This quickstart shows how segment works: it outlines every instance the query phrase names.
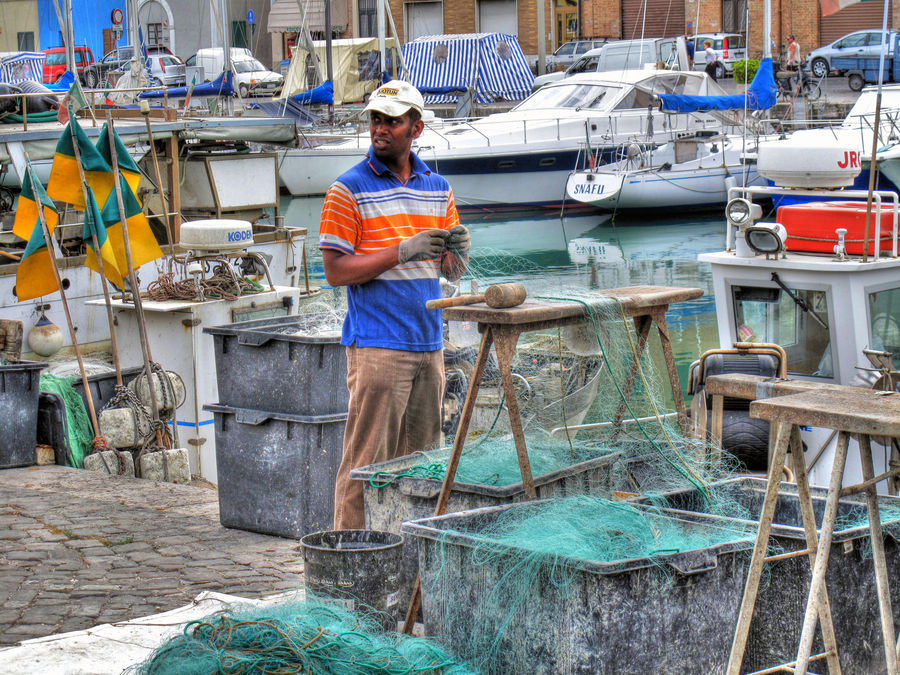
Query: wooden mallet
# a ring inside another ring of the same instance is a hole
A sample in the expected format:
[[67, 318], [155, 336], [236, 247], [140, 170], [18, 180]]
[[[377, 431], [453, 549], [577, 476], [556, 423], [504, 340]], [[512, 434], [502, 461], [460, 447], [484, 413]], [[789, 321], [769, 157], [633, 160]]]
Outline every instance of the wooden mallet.
[[426, 301], [426, 309], [441, 309], [450, 307], [474, 304], [483, 302], [492, 308], [511, 308], [522, 304], [527, 296], [526, 288], [518, 283], [506, 283], [488, 286], [483, 294], [467, 295]]

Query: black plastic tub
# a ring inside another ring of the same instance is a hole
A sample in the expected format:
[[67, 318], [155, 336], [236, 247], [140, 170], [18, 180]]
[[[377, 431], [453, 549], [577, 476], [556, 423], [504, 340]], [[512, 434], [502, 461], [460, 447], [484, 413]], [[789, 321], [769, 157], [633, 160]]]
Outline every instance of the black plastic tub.
[[336, 474], [341, 460], [346, 413], [326, 416], [303, 416], [237, 408], [218, 404], [203, 406], [214, 413], [220, 521], [223, 526], [298, 539], [309, 533], [331, 529], [333, 522], [334, 487]]
[[239, 408], [259, 409], [298, 415], [327, 415], [347, 412], [349, 396], [346, 383], [346, 351], [340, 343], [340, 329], [324, 332], [314, 332], [313, 328], [323, 323], [323, 314], [312, 313], [299, 315], [235, 323], [223, 326], [205, 328], [204, 332], [213, 335], [219, 403]]
[[[420, 573], [422, 578], [425, 633], [454, 646], [461, 658], [475, 662], [482, 656], [483, 634], [491, 641], [499, 639], [492, 660], [478, 664], [488, 673], [558, 673], [592, 675], [631, 673], [657, 673], [704, 675], [724, 673], [739, 609], [744, 578], [752, 546], [752, 535], [730, 533], [717, 545], [694, 550], [602, 562], [559, 557], [553, 571], [539, 576], [512, 614], [505, 597], [495, 591], [517, 571], [518, 556], [485, 556], [475, 535], [510, 509], [522, 509], [529, 504], [515, 504], [450, 514], [403, 524], [403, 532], [418, 539]], [[722, 518], [707, 517], [708, 523], [657, 514], [689, 532], [721, 527]], [[561, 569], [570, 565], [575, 570], [563, 584]], [[457, 620], [445, 621], [447, 609], [454, 611]]]
[[[433, 516], [443, 481], [402, 475], [409, 467], [423, 463], [422, 454], [412, 454], [384, 462], [351, 470], [349, 478], [364, 481], [364, 502], [366, 527], [400, 534], [403, 522]], [[619, 454], [613, 453], [534, 477], [538, 498], [547, 498], [569, 494], [585, 494], [604, 495], [610, 492], [611, 470], [619, 458]], [[448, 513], [524, 501], [528, 498], [520, 481], [512, 484], [500, 486], [455, 482], [446, 507]], [[404, 537], [400, 600], [400, 604], [404, 609], [408, 606], [418, 569], [417, 540], [410, 537]], [[390, 483], [382, 488], [373, 487], [371, 479], [377, 474], [376, 484]]]
[[21, 361], [0, 366], [0, 429], [0, 468], [8, 468], [34, 465], [36, 460], [35, 450], [40, 389], [40, 371], [47, 367], [48, 363]]
[[[846, 674], [871, 675], [886, 672], [865, 499], [861, 496], [840, 499], [826, 580], [842, 671]], [[808, 557], [794, 558], [767, 563], [757, 601], [742, 670], [750, 672], [795, 660], [809, 588], [810, 568]], [[806, 549], [806, 542], [796, 485], [782, 482], [773, 520], [772, 544], [786, 552]], [[900, 497], [879, 496], [895, 628], [900, 628]], [[758, 524], [768, 482], [764, 479], [747, 477], [712, 483], [715, 489], [744, 508]], [[709, 506], [696, 489], [663, 494], [676, 513], [685, 516], [709, 512]], [[816, 523], [821, 526], [828, 489], [811, 487]], [[821, 631], [817, 630], [813, 654], [822, 651]], [[733, 634], [734, 625], [724, 627]]]

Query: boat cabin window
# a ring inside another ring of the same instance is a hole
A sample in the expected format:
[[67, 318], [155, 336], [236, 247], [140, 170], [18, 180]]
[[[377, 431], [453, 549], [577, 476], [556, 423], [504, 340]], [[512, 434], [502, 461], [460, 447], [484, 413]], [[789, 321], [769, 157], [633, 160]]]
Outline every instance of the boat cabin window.
[[565, 84], [557, 86], [544, 86], [513, 109], [516, 111], [556, 108], [601, 109], [619, 94], [621, 87], [590, 84]]
[[733, 286], [735, 333], [738, 341], [780, 344], [787, 354], [787, 369], [789, 374], [827, 378], [834, 377], [826, 293], [822, 291], [791, 288], [790, 293], [780, 288], [772, 287]]
[[869, 315], [870, 327], [869, 344], [871, 349], [893, 353], [893, 362], [895, 370], [900, 368], [900, 288], [895, 288], [869, 293]]
[[645, 109], [652, 104], [652, 96], [650, 92], [638, 87], [634, 87], [629, 91], [615, 107], [616, 110], [639, 109]]

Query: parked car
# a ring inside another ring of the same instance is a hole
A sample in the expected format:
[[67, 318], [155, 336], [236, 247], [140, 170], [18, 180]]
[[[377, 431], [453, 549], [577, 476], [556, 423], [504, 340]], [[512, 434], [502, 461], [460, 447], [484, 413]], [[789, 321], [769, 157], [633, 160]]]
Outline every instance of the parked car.
[[589, 51], [583, 55], [564, 71], [551, 73], [535, 78], [532, 88], [536, 90], [545, 84], [580, 73], [589, 72], [603, 72], [630, 69], [641, 69], [648, 63], [656, 64], [660, 62], [671, 64], [674, 60], [675, 38], [648, 38], [646, 39], [611, 41], [598, 48]]
[[[171, 54], [148, 50], [150, 65], [149, 79], [151, 86], [162, 86], [167, 87], [186, 85], [185, 62], [179, 57]], [[112, 79], [118, 79], [130, 66], [130, 59], [113, 72]]]
[[[120, 74], [124, 71], [134, 54], [133, 47], [129, 45], [116, 48], [104, 55], [101, 60], [86, 68], [84, 72], [84, 78], [86, 86], [91, 89], [98, 88], [106, 82], [108, 75], [112, 74], [112, 79], [116, 80]], [[164, 46], [154, 46], [147, 48], [149, 57], [164, 54], [173, 55], [170, 49]]]
[[600, 47], [607, 42], [605, 39], [594, 39], [590, 40], [580, 40], [570, 41], [560, 45], [554, 53], [547, 56], [546, 63], [547, 71], [551, 72], [565, 69], [572, 64], [580, 57], [587, 52]]
[[[284, 77], [280, 74], [270, 71], [253, 56], [249, 49], [243, 48], [231, 48], [231, 58], [235, 81], [235, 86], [242, 97], [266, 95], [270, 96], [276, 94], [282, 88]], [[225, 57], [224, 48], [217, 48], [203, 48], [187, 60], [187, 65], [202, 67], [205, 81], [215, 80], [225, 69]]]
[[695, 48], [693, 70], [705, 70], [706, 64], [704, 52], [704, 41], [709, 40], [713, 48], [718, 52], [719, 58], [716, 64], [716, 78], [720, 79], [732, 73], [734, 62], [747, 58], [746, 43], [743, 35], [736, 33], [718, 33], [706, 33], [693, 35], [689, 38], [693, 43]]
[[[64, 47], [56, 47], [43, 50], [42, 52], [45, 56], [42, 78], [44, 83], [56, 83], [67, 70], [66, 57], [66, 51]], [[79, 77], [83, 82], [85, 68], [95, 61], [91, 49], [86, 46], [75, 46], [74, 51], [76, 66]]]
[[[829, 44], [810, 51], [807, 56], [807, 62], [813, 75], [818, 78], [824, 77], [833, 70], [832, 61], [835, 57], [857, 56], [862, 57], [879, 57], [882, 39], [882, 30], [862, 30], [848, 34]], [[891, 47], [896, 31], [890, 30], [887, 39], [887, 55], [891, 55]]]

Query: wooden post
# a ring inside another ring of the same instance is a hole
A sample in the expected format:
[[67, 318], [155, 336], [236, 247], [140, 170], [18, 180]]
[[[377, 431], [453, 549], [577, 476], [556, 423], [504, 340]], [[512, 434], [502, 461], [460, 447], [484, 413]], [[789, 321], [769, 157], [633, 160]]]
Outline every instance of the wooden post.
[[161, 203], [163, 208], [164, 221], [170, 246], [175, 245], [174, 234], [168, 207], [168, 202], [162, 182], [161, 175], [149, 114], [149, 106], [145, 108], [142, 103], [141, 111], [144, 116], [155, 174], [158, 189]]

